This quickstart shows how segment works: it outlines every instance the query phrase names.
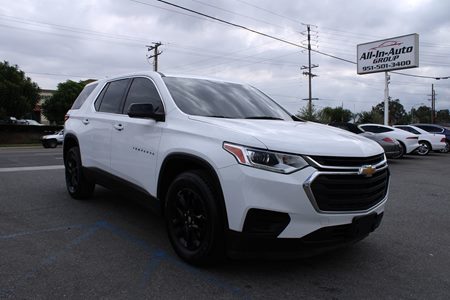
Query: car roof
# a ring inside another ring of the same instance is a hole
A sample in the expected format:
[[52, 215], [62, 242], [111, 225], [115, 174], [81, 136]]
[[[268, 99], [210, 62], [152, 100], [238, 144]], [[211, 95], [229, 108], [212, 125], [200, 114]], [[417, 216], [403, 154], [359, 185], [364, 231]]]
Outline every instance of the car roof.
[[[156, 75], [162, 78], [167, 77], [185, 78], [192, 79], [206, 80], [225, 83], [244, 84], [246, 83], [229, 80], [222, 79], [220, 78], [203, 76], [183, 74], [171, 74], [169, 73], [167, 74], [159, 72], [149, 71], [144, 71], [146, 70], [142, 71], [138, 71], [120, 74], [115, 75], [106, 77], [100, 80], [103, 81], [109, 81], [121, 78], [123, 78], [141, 76], [146, 76], [151, 77]], [[89, 84], [93, 84], [98, 82], [93, 82]]]

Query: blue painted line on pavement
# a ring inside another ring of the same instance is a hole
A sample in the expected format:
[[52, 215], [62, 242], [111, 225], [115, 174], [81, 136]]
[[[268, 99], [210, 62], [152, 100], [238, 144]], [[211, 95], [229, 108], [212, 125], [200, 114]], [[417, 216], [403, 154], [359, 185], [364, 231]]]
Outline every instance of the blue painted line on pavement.
[[[21, 284], [25, 280], [32, 279], [42, 268], [54, 264], [58, 259], [69, 251], [74, 247], [91, 238], [99, 229], [103, 229], [107, 230], [126, 241], [143, 249], [151, 255], [145, 268], [139, 285], [142, 290], [145, 289], [152, 276], [160, 267], [163, 262], [167, 262], [175, 265], [181, 269], [190, 273], [212, 285], [229, 292], [235, 296], [241, 298], [248, 299], [249, 295], [240, 288], [233, 285], [211, 274], [206, 273], [206, 270], [197, 269], [185, 263], [178, 258], [168, 254], [163, 250], [155, 247], [149, 244], [144, 240], [136, 237], [132, 235], [128, 232], [106, 221], [102, 220], [90, 225], [82, 224], [71, 225], [33, 231], [29, 231], [0, 236], [0, 240], [13, 239], [24, 236], [42, 233], [53, 232], [75, 228], [87, 228], [87, 232], [84, 233], [70, 241], [64, 248], [56, 253], [46, 257], [34, 268], [26, 273], [17, 280], [15, 284]], [[14, 289], [0, 289], [0, 294], [14, 295]]]
[[13, 239], [19, 237], [28, 235], [32, 235], [41, 233], [54, 232], [64, 230], [69, 230], [75, 228], [79, 229], [80, 228], [87, 227], [87, 225], [83, 224], [77, 224], [75, 225], [63, 226], [45, 229], [33, 231], [28, 231], [5, 235], [0, 236], [0, 240]]

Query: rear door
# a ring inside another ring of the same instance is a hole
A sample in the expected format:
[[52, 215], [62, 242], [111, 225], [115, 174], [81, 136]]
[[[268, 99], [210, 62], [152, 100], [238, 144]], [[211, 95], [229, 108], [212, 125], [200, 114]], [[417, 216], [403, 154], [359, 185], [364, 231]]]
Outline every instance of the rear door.
[[90, 113], [86, 114], [84, 118], [81, 120], [84, 125], [84, 133], [79, 135], [82, 139], [80, 142], [80, 150], [82, 151], [83, 163], [86, 167], [95, 167], [107, 172], [111, 172], [111, 166], [110, 162], [111, 154], [111, 134], [114, 123], [121, 111], [125, 95], [130, 83], [130, 79], [121, 79], [115, 81], [109, 82], [103, 89], [90, 109]]
[[130, 118], [127, 114], [130, 105], [136, 103], [147, 103], [152, 104], [157, 111], [164, 113], [164, 107], [159, 93], [155, 85], [149, 78], [141, 77], [136, 77], [132, 81], [121, 113], [113, 124], [111, 150], [111, 168], [114, 173], [127, 181], [144, 189], [149, 193], [156, 196], [156, 181], [157, 175], [155, 171], [159, 144], [161, 136], [162, 129], [166, 124], [163, 122], [157, 122], [153, 119], [135, 118]]

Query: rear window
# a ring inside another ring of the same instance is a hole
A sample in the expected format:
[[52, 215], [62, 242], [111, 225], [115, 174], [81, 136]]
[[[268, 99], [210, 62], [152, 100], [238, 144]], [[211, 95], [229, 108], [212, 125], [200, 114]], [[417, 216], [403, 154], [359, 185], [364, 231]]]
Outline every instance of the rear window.
[[98, 83], [97, 83], [86, 86], [84, 89], [83, 89], [74, 102], [71, 108], [72, 110], [77, 109], [79, 109], [83, 104], [95, 88], [97, 87]]

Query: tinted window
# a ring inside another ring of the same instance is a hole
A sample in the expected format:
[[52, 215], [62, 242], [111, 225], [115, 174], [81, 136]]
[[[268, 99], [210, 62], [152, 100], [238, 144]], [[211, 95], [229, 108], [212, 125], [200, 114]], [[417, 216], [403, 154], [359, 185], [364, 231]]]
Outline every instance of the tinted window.
[[419, 135], [422, 134], [413, 128], [406, 126], [396, 126], [396, 128], [401, 129], [405, 131]]
[[98, 84], [96, 82], [95, 84], [89, 85], [84, 87], [84, 88], [78, 96], [74, 102], [71, 108], [72, 109], [79, 109], [83, 104]]
[[229, 118], [244, 118], [267, 119], [275, 119], [292, 120], [289, 114], [272, 100], [268, 97], [253, 87], [237, 84], [198, 79], [167, 77], [162, 77], [176, 104], [180, 110], [187, 114], [194, 115]]
[[98, 110], [102, 112], [117, 113], [121, 113], [121, 106], [122, 100], [129, 82], [129, 79], [125, 79], [121, 80], [110, 82], [102, 99], [101, 100], [100, 106]]
[[381, 133], [388, 132], [392, 131], [392, 129], [379, 126], [369, 125], [364, 125], [366, 126], [361, 126], [364, 130], [369, 132], [376, 133]]
[[107, 84], [102, 90], [100, 94], [98, 96], [94, 104], [96, 112], [97, 111], [99, 111], [99, 108], [105, 93], [107, 89], [109, 84]]
[[416, 126], [420, 128], [421, 128], [426, 131], [433, 133], [442, 133], [443, 131], [443, 129], [435, 126], [423, 125], [419, 125], [421, 126]]
[[153, 83], [149, 80], [144, 78], [135, 78], [132, 83], [130, 89], [128, 93], [123, 112], [127, 113], [129, 108], [131, 104], [144, 103], [148, 103], [152, 104], [156, 112], [164, 112], [164, 108], [157, 90]]

